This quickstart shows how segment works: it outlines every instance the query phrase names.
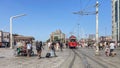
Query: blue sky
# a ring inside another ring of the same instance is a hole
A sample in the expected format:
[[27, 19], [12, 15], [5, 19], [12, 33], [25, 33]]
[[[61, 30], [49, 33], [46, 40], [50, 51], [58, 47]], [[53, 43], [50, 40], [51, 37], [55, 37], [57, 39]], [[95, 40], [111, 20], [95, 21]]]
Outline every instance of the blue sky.
[[[73, 12], [76, 12], [81, 10], [88, 6], [94, 6], [96, 0], [0, 0], [0, 30], [3, 30], [9, 32], [9, 18], [12, 16], [22, 14], [26, 14], [26, 16], [21, 17], [13, 19], [13, 33], [17, 33], [18, 34], [27, 36], [31, 36], [35, 37], [36, 40], [40, 40], [44, 41], [48, 39], [51, 32], [53, 32], [57, 29], [61, 29], [63, 33], [65, 33], [68, 37], [70, 34], [68, 33], [73, 32], [75, 32], [75, 35], [78, 29], [77, 28], [77, 23], [81, 24], [80, 25], [80, 30], [79, 28], [80, 34], [80, 35], [85, 34], [95, 34], [95, 15], [82, 16], [73, 14]], [[97, 0], [99, 1], [101, 5], [99, 7], [99, 35], [111, 35], [111, 14], [111, 0]], [[95, 7], [92, 7], [85, 10], [86, 11], [91, 12], [95, 11]]]

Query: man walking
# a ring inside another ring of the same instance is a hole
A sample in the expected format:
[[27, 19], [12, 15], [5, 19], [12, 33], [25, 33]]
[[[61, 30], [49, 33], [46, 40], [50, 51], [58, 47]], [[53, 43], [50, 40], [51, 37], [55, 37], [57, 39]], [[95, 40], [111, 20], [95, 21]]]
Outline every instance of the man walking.
[[61, 42], [59, 42], [61, 51], [63, 51], [63, 43]]
[[30, 57], [30, 53], [32, 45], [30, 42], [27, 42], [27, 57]]
[[115, 48], [115, 45], [112, 41], [110, 44], [110, 57]]
[[42, 41], [38, 42], [37, 40], [36, 44], [36, 48], [38, 57], [40, 60], [41, 56], [42, 48], [44, 49], [42, 43]]

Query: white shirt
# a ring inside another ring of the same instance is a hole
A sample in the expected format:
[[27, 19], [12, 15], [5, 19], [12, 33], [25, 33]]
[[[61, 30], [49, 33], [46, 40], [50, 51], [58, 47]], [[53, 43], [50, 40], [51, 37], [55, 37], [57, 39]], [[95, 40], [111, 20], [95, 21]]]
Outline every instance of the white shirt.
[[87, 46], [88, 46], [86, 42], [84, 45]]
[[31, 44], [27, 44], [27, 49], [31, 49], [32, 44], [31, 46]]
[[115, 44], [114, 43], [110, 43], [110, 49], [114, 49], [115, 47], [114, 48]]
[[52, 46], [51, 45], [50, 41], [48, 44], [48, 47]]

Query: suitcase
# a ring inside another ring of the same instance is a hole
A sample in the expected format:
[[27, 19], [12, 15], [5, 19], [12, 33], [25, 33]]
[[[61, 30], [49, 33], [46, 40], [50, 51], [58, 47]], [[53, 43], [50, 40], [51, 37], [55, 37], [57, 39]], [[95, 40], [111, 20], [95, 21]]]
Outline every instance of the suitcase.
[[46, 58], [48, 58], [52, 55], [49, 53], [48, 53], [46, 54]]

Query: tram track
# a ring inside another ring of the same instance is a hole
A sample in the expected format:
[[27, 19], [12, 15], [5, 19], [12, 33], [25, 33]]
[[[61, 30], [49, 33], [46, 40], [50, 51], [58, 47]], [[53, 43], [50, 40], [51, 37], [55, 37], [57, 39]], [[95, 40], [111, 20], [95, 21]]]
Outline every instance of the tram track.
[[[69, 51], [69, 55], [59, 67], [60, 68], [84, 68], [80, 66], [82, 66], [82, 63], [78, 61], [81, 61], [81, 57], [79, 58], [77, 54], [72, 50], [74, 49], [70, 49]], [[79, 63], [80, 63], [80, 64], [79, 65]]]
[[74, 64], [76, 55], [74, 53], [74, 56], [71, 62], [70, 63], [69, 68], [72, 68]]
[[74, 51], [72, 48], [72, 50], [75, 54], [77, 56], [82, 60], [82, 64], [84, 65], [84, 68], [92, 68], [88, 62], [85, 56], [84, 55], [80, 55], [80, 53], [78, 54], [75, 49]]
[[97, 65], [97, 68], [119, 68], [113, 64], [110, 63], [112, 62], [108, 62], [103, 59], [99, 58], [100, 57], [93, 56], [89, 54], [87, 54], [82, 50], [74, 49], [70, 49], [69, 51], [69, 55], [60, 66], [59, 68], [96, 68]]
[[86, 57], [90, 59], [96, 63], [104, 68], [109, 68], [107, 66], [101, 63], [89, 56], [84, 53], [80, 50], [77, 50], [77, 51]]
[[89, 55], [85, 54], [82, 50], [77, 50], [78, 52], [90, 59], [101, 66], [103, 67], [101, 68], [109, 68], [108, 65], [112, 67], [113, 68], [117, 68], [119, 67], [115, 67], [117, 66], [113, 64], [103, 60], [104, 59], [102, 59], [98, 57], [93, 56], [95, 57], [94, 58]]
[[71, 62], [75, 60], [75, 58], [74, 53], [70, 50], [69, 49], [69, 54], [67, 58], [64, 60], [62, 64], [59, 64], [61, 65], [57, 68], [72, 68], [73, 63]]
[[115, 68], [119, 68], [117, 66], [109, 62], [103, 60], [103, 59], [96, 57], [95, 58], [97, 59], [103, 62], [104, 62], [109, 65]]
[[82, 63], [84, 66], [84, 68], [93, 68], [88, 62], [87, 58], [91, 59], [93, 61], [99, 65], [103, 68], [109, 68], [107, 66], [99, 62], [93, 58], [83, 53], [83, 52], [76, 49], [77, 50], [72, 50], [80, 59], [81, 57]]

